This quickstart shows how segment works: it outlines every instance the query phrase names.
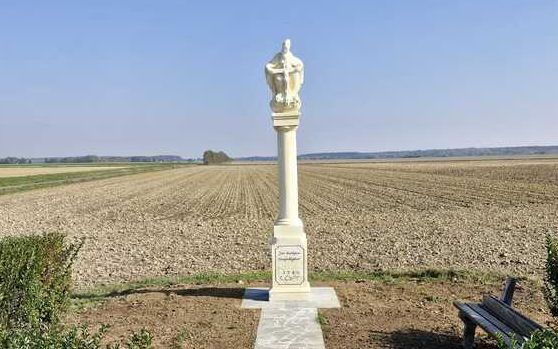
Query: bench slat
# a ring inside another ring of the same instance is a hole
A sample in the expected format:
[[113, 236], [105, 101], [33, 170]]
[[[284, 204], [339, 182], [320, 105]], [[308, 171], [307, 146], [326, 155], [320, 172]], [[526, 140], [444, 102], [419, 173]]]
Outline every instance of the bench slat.
[[482, 306], [499, 319], [507, 324], [514, 329], [514, 331], [526, 337], [530, 337], [531, 333], [542, 328], [540, 325], [521, 314], [494, 296], [484, 295], [483, 297]]
[[509, 337], [511, 333], [515, 334], [515, 338], [520, 344], [524, 342], [527, 338], [521, 334], [520, 334], [507, 324], [503, 322], [499, 319], [490, 313], [479, 304], [468, 304], [470, 308], [477, 312], [478, 314], [491, 323], [500, 330], [500, 333], [502, 333]]
[[534, 331], [542, 329], [540, 325], [516, 311], [511, 305], [515, 288], [516, 281], [513, 277], [508, 278], [500, 300], [494, 296], [484, 295], [482, 303], [463, 303], [458, 301], [454, 301], [454, 306], [459, 309], [459, 314], [465, 325], [463, 344], [465, 348], [472, 349], [474, 342], [474, 332], [475, 324], [479, 326], [489, 334], [495, 337], [499, 335], [508, 347], [512, 347], [512, 335], [519, 345], [523, 345], [525, 341]]
[[[454, 305], [466, 316], [488, 333], [495, 337], [499, 334], [501, 334], [504, 341], [508, 347], [511, 347], [512, 343], [509, 333], [514, 332], [513, 330], [482, 309], [478, 304], [454, 302]], [[516, 338], [520, 342], [524, 341], [520, 338]]]

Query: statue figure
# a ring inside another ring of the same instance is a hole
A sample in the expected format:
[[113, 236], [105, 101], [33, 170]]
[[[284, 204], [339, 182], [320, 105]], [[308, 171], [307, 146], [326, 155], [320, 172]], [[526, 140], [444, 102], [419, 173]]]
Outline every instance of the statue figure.
[[265, 67], [266, 81], [272, 92], [272, 99], [270, 102], [271, 109], [276, 113], [292, 112], [290, 111], [299, 112], [301, 105], [301, 101], [298, 94], [301, 87], [304, 81], [304, 70], [303, 62], [298, 58], [293, 55], [290, 51], [290, 40], [286, 39], [283, 43], [281, 52], [277, 53], [273, 58]]

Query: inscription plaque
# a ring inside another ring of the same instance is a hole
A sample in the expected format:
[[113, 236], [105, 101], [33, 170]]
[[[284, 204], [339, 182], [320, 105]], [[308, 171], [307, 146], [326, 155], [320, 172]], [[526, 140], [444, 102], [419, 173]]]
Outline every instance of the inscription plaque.
[[277, 246], [275, 250], [275, 281], [281, 285], [302, 285], [305, 279], [304, 270], [305, 257], [305, 252], [302, 246], [298, 245], [284, 245], [280, 246]]

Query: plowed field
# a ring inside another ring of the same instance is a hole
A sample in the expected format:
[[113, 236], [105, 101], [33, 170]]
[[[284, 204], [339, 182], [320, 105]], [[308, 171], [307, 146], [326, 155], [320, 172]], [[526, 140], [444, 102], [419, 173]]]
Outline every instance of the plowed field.
[[[421, 269], [429, 267], [468, 269], [516, 274], [536, 277], [541, 275], [544, 261], [544, 236], [549, 232], [558, 233], [558, 159], [525, 159], [520, 160], [449, 161], [353, 163], [307, 163], [299, 166], [300, 190], [300, 209], [309, 239], [309, 267], [315, 271]], [[268, 241], [277, 209], [276, 166], [260, 165], [198, 166], [114, 178], [8, 195], [0, 197], [0, 236], [53, 231], [66, 232], [72, 239], [85, 238], [86, 242], [76, 266], [76, 281], [80, 287], [103, 283], [155, 277], [193, 274], [205, 271], [232, 273], [256, 270], [270, 270], [270, 261]]]

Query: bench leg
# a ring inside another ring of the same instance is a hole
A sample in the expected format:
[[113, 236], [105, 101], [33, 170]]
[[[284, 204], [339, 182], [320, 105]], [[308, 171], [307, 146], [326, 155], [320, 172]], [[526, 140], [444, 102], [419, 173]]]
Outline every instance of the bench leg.
[[464, 316], [460, 316], [464, 324], [464, 335], [462, 345], [465, 349], [472, 349], [474, 346], [475, 331], [477, 325], [473, 322]]

